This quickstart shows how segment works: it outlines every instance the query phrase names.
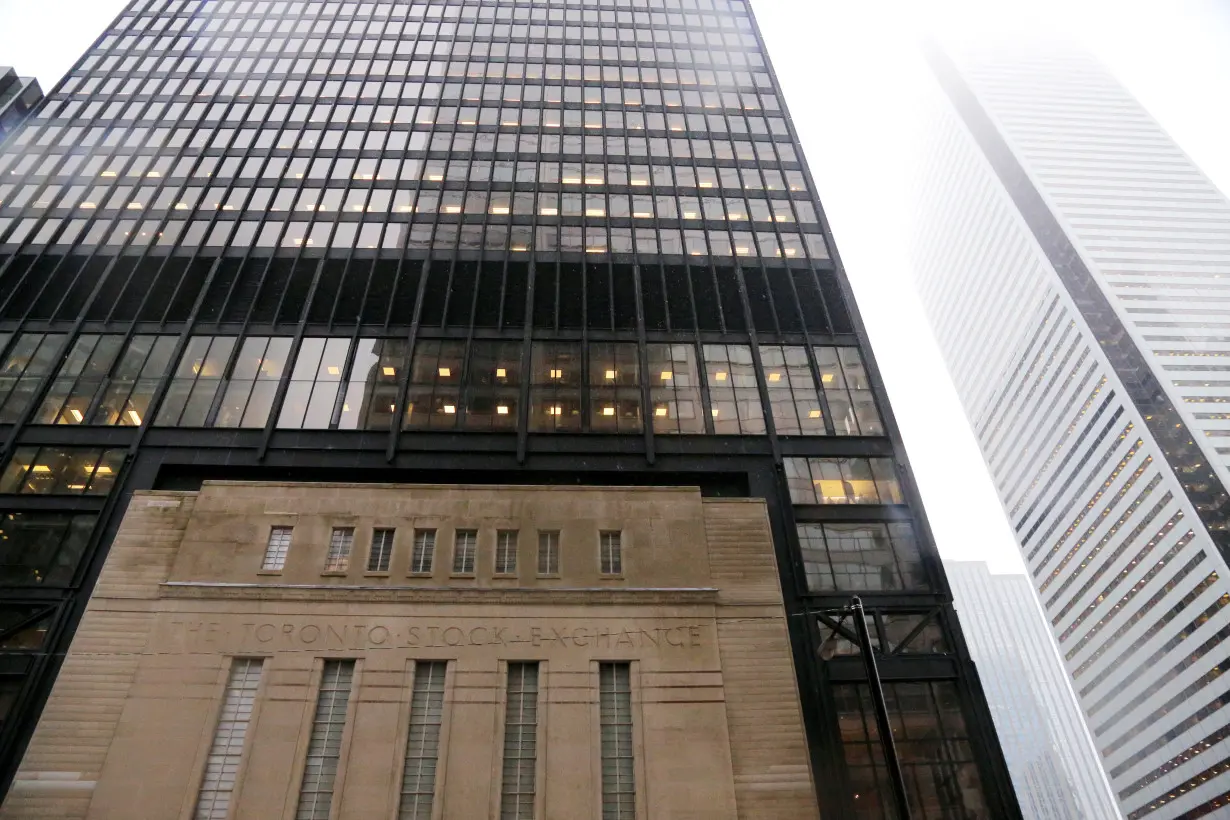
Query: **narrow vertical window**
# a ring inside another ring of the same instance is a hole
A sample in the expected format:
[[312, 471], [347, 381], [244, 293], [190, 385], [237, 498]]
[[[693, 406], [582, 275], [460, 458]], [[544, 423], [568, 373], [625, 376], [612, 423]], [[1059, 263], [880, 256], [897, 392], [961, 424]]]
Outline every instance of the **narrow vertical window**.
[[622, 554], [621, 533], [617, 531], [605, 531], [600, 533], [600, 572], [605, 575], [617, 575], [622, 573]]
[[235, 779], [245, 745], [246, 735], [263, 666], [262, 659], [234, 659], [227, 684], [222, 708], [211, 745], [198, 797], [194, 820], [225, 820], [229, 815], [230, 802], [235, 785]]
[[632, 741], [630, 667], [629, 663], [602, 663], [599, 668], [600, 700], [600, 732], [602, 779], [602, 820], [633, 820], [635, 813], [634, 759]]
[[291, 543], [292, 527], [273, 527], [271, 530], [262, 565], [262, 570], [271, 571], [281, 571], [284, 567]]
[[495, 574], [516, 574], [517, 564], [518, 532], [514, 530], [510, 531], [505, 530], [497, 532], [497, 540], [495, 558]]
[[354, 661], [350, 660], [325, 661], [300, 793], [296, 820], [329, 820], [332, 800], [353, 678]]
[[452, 573], [457, 574], [474, 574], [477, 541], [477, 530], [457, 530], [455, 536]]
[[436, 530], [416, 530], [410, 570], [412, 573], [425, 574], [432, 572], [436, 535]]
[[534, 813], [536, 777], [537, 721], [539, 666], [537, 662], [509, 663], [506, 702], [501, 808], [501, 820], [532, 820]]
[[345, 572], [348, 568], [350, 556], [353, 547], [354, 533], [354, 528], [333, 528], [326, 558], [325, 567], [325, 572]]
[[559, 574], [559, 531], [540, 531], [538, 547], [538, 572], [539, 576], [554, 575]]
[[390, 566], [395, 530], [391, 529], [374, 529], [368, 559], [367, 572], [387, 572]]
[[431, 820], [439, 749], [440, 732], [443, 712], [446, 661], [416, 662], [412, 691], [406, 756], [402, 779], [401, 800], [397, 820]]

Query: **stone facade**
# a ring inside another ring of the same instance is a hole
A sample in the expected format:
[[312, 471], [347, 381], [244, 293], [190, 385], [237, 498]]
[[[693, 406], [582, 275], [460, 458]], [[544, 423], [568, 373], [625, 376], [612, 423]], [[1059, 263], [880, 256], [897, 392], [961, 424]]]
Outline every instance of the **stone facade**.
[[[769, 528], [762, 501], [702, 499], [696, 489], [421, 486], [207, 482], [199, 492], [143, 492], [135, 494], [0, 819], [185, 820], [193, 816], [232, 661], [235, 657], [265, 658], [228, 817], [243, 820], [294, 817], [324, 660], [354, 659], [355, 668], [330, 816], [342, 820], [397, 817], [415, 661], [448, 660], [434, 809], [435, 818], [499, 817], [507, 662], [540, 662], [535, 818], [601, 818], [598, 663], [631, 663], [637, 817], [646, 818], [814, 818], [818, 816]], [[454, 575], [452, 549], [456, 528], [479, 532], [474, 573]], [[294, 528], [284, 570], [261, 571], [269, 532], [280, 525]], [[388, 572], [367, 572], [372, 528], [397, 530]], [[324, 572], [331, 531], [354, 527], [354, 545], [347, 569]], [[415, 530], [437, 531], [432, 572], [409, 573]], [[498, 531], [518, 531], [516, 572], [496, 575], [494, 555]], [[538, 574], [538, 531], [559, 531], [559, 572]], [[621, 532], [622, 572], [600, 573], [600, 532]]]

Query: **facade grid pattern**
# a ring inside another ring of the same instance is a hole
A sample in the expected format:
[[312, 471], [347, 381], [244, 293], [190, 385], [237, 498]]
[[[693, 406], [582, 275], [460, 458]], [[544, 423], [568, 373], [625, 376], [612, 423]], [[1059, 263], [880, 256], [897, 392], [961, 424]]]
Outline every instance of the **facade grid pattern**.
[[[0, 509], [31, 544], [0, 578], [0, 597], [25, 595], [32, 578], [56, 579], [69, 623], [83, 607], [126, 500], [137, 489], [194, 487], [211, 478], [280, 476], [370, 482], [700, 485], [706, 493], [767, 499], [787, 606], [804, 626], [792, 631], [808, 737], [827, 767], [814, 782], [847, 784], [833, 704], [835, 683], [860, 677], [857, 658], [816, 659], [813, 616], [844, 606], [856, 590], [886, 625], [927, 615], [934, 654], [895, 654], [883, 667], [898, 680], [943, 679], [955, 688], [979, 753], [970, 816], [1019, 816], [888, 406], [765, 48], [745, 0], [133, 0], [0, 153], [0, 469], [20, 448], [74, 447], [123, 452], [108, 490], [93, 495], [0, 493]], [[20, 682], [12, 719], [0, 725], [0, 783], [10, 777], [56, 669], [57, 648], [47, 647]], [[516, 556], [472, 537], [435, 565], [436, 529], [415, 529], [408, 571], [470, 573]], [[853, 527], [843, 570], [809, 585], [797, 524]], [[401, 816], [429, 816], [436, 759], [425, 753], [408, 762]], [[563, 531], [538, 533], [538, 571], [557, 576]], [[825, 816], [854, 816], [853, 789], [819, 789]], [[623, 561], [617, 532], [596, 544], [598, 569], [618, 575]], [[876, 570], [855, 568], [862, 543], [876, 543]], [[32, 543], [35, 520], [58, 535]], [[421, 663], [415, 682], [445, 676]], [[383, 570], [374, 532], [368, 565]]]

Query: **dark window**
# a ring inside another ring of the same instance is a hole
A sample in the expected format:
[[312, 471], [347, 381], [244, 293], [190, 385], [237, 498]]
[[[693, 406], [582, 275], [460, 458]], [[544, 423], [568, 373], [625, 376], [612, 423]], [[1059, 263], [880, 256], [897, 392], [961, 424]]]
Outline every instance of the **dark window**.
[[530, 431], [580, 431], [582, 427], [581, 408], [581, 366], [580, 345], [576, 343], [548, 342], [537, 342], [533, 345], [530, 402]]
[[641, 406], [640, 373], [638, 350], [636, 343], [589, 343], [590, 429], [599, 432], [636, 432], [641, 430]]
[[389, 430], [394, 419], [400, 379], [406, 366], [408, 344], [405, 340], [364, 338], [358, 341], [355, 352], [338, 427], [344, 429]]
[[367, 572], [388, 572], [390, 566], [395, 534], [394, 529], [374, 529], [372, 536], [367, 565]]
[[[920, 818], [960, 817], [966, 820], [989, 820], [991, 815], [985, 803], [984, 790], [974, 758], [955, 682], [884, 683], [884, 692], [913, 815]], [[838, 723], [850, 779], [850, 801], [855, 809], [855, 817], [876, 820], [892, 815], [892, 799], [870, 693], [866, 685], [842, 685], [834, 687]]]
[[804, 523], [798, 525], [798, 533], [804, 564], [808, 589], [813, 592], [838, 591], [883, 591], [927, 589], [928, 583], [912, 528], [908, 523]]
[[32, 399], [40, 381], [54, 369], [58, 352], [66, 337], [62, 334], [25, 333], [19, 337], [8, 355], [0, 366], [0, 423], [16, 423]]
[[95, 522], [95, 516], [58, 513], [33, 513], [12, 512], [3, 514], [0, 523], [0, 584], [17, 585], [43, 585], [53, 587], [66, 587], [71, 583], [78, 564], [84, 552]]
[[465, 428], [476, 430], [515, 430], [517, 425], [521, 377], [521, 342], [496, 342], [474, 341], [472, 345], [466, 379], [465, 400]]
[[409, 393], [405, 416], [406, 429], [452, 429], [456, 427], [460, 406], [463, 362], [465, 346], [464, 342], [426, 340], [416, 343], [412, 365]]

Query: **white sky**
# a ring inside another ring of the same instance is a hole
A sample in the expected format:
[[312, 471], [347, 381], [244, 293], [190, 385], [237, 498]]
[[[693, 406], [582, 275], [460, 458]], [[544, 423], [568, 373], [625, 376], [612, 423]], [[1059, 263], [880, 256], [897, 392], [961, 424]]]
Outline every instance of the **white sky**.
[[[1222, 0], [917, 0], [752, 0], [870, 335], [942, 555], [952, 559], [988, 561], [997, 572], [1022, 568], [1020, 557], [995, 492], [915, 296], [909, 270], [910, 166], [915, 157], [918, 98], [933, 89], [914, 45], [918, 25], [970, 33], [987, 20], [999, 26], [1025, 13], [1082, 41], [1105, 62], [1224, 191], [1230, 190], [1230, 2]], [[123, 0], [0, 0], [0, 63], [36, 75], [47, 91], [125, 5]]]

